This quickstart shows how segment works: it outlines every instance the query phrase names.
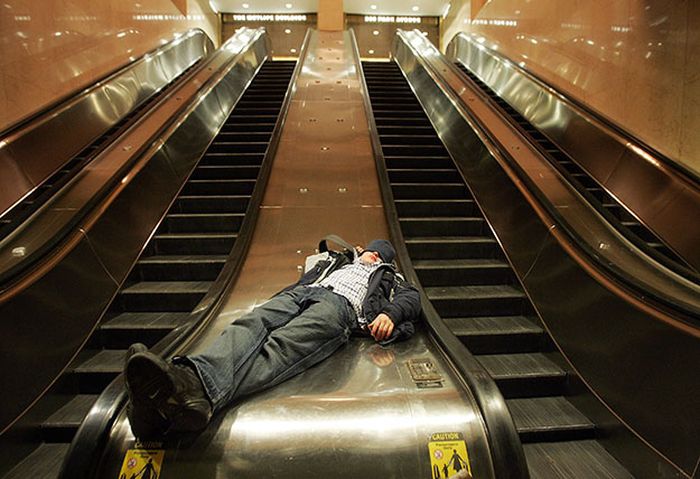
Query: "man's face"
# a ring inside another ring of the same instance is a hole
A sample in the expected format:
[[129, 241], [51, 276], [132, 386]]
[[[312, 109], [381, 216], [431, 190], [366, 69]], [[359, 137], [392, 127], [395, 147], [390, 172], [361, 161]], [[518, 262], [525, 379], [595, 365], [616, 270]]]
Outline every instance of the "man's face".
[[360, 256], [360, 261], [366, 264], [374, 264], [382, 261], [380, 257], [379, 254], [373, 251], [364, 251]]

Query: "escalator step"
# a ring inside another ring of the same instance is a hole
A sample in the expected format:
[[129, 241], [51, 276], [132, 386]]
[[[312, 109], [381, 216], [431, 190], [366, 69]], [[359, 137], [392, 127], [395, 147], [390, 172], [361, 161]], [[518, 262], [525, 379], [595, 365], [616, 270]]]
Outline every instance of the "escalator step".
[[137, 262], [139, 276], [142, 281], [212, 281], [216, 278], [226, 262], [227, 256], [221, 255], [163, 255], [161, 256], [152, 256], [144, 257]]
[[517, 430], [524, 443], [534, 442], [591, 439], [595, 432], [595, 425], [566, 399], [560, 396], [552, 397], [530, 398], [510, 399], [506, 401]]
[[616, 479], [633, 479], [632, 475], [626, 470], [597, 442], [593, 440], [585, 440], [585, 441], [559, 442], [524, 444], [524, 450], [530, 473], [531, 479], [595, 478]]
[[546, 338], [544, 330], [536, 322], [525, 316], [488, 316], [484, 317], [460, 318], [445, 318], [445, 323], [450, 329], [467, 347], [474, 354], [491, 354], [535, 352], [540, 350]]
[[420, 200], [395, 200], [397, 212], [400, 217], [439, 217], [450, 216], [455, 217], [472, 215], [478, 212], [475, 202], [470, 199], [443, 199], [437, 200], [424, 199]]
[[199, 166], [195, 169], [191, 178], [204, 180], [209, 179], [250, 179], [255, 180], [258, 176], [259, 170], [259, 166], [251, 166], [245, 165], [241, 166], [235, 165], [235, 166], [203, 165], [204, 166]]
[[232, 248], [237, 235], [230, 233], [211, 233], [207, 234], [187, 233], [181, 233], [179, 234], [158, 234], [154, 237], [155, 241], [154, 249], [157, 254], [228, 254]]
[[388, 169], [387, 171], [391, 183], [417, 182], [442, 184], [443, 183], [452, 183], [461, 181], [461, 177], [458, 171], [454, 168], [446, 169], [427, 169], [429, 168], [413, 169], [404, 168], [402, 169]]
[[527, 306], [527, 297], [520, 289], [507, 285], [492, 285], [488, 286], [429, 287], [423, 289], [442, 317], [457, 317], [503, 315], [520, 315]]
[[463, 183], [445, 183], [437, 185], [433, 184], [417, 183], [400, 183], [391, 185], [395, 199], [461, 199], [467, 196], [467, 189]]
[[251, 195], [255, 185], [255, 180], [241, 179], [226, 179], [222, 180], [189, 180], [183, 189], [183, 194], [188, 195]]
[[161, 311], [172, 312], [184, 312], [191, 311], [208, 291], [211, 284], [211, 281], [143, 281], [123, 289], [120, 293], [121, 304], [124, 311], [141, 312], [157, 312]]
[[453, 259], [449, 260], [415, 260], [413, 264], [421, 282], [424, 287], [447, 285], [454, 286], [468, 285], [505, 284], [511, 283], [515, 280], [512, 271], [508, 263], [492, 259]]
[[399, 156], [384, 155], [386, 165], [388, 169], [417, 168], [454, 168], [454, 165], [451, 159], [447, 155], [437, 156], [429, 156], [431, 157], [409, 155]]
[[221, 213], [244, 213], [250, 199], [249, 195], [214, 195], [200, 196], [182, 195], [176, 200], [174, 211], [181, 213], [186, 213], [205, 212], [210, 213], [214, 212]]
[[81, 351], [74, 362], [76, 364], [70, 370], [75, 374], [117, 374], [121, 372], [123, 367], [123, 361], [127, 350], [113, 350], [87, 350]]
[[43, 439], [48, 442], [70, 442], [81, 423], [99, 396], [94, 394], [79, 394], [45, 420], [41, 425]]
[[242, 166], [246, 165], [251, 166], [260, 166], [264, 158], [264, 153], [248, 152], [207, 152], [200, 161], [199, 166], [228, 166], [233, 165]]
[[164, 222], [159, 229], [159, 233], [184, 233], [188, 232], [211, 233], [221, 233], [240, 230], [244, 217], [244, 213], [176, 213], [167, 215]]
[[21, 479], [32, 478], [53, 479], [58, 478], [63, 460], [67, 453], [70, 447], [70, 443], [44, 443], [31, 453], [21, 462], [6, 474], [3, 479]]
[[414, 237], [406, 239], [406, 245], [410, 255], [414, 260], [427, 259], [474, 258], [498, 258], [502, 257], [501, 251], [495, 239], [491, 237], [483, 237]]
[[101, 329], [106, 330], [132, 330], [139, 331], [151, 329], [170, 330], [175, 328], [186, 322], [190, 317], [190, 313], [166, 312], [126, 312], [117, 315], [101, 325]]
[[406, 217], [400, 219], [401, 228], [405, 237], [428, 236], [477, 236], [487, 231], [485, 220], [481, 217], [448, 217], [426, 218]]
[[523, 353], [521, 354], [493, 354], [476, 356], [479, 361], [496, 382], [504, 397], [508, 398], [559, 395], [567, 377], [567, 373], [541, 353]]

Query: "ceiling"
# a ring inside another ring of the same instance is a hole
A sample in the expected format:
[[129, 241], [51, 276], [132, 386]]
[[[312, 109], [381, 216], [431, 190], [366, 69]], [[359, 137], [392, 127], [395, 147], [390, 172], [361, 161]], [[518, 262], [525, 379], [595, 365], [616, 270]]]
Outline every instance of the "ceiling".
[[[386, 15], [435, 16], [442, 15], [450, 2], [446, 0], [344, 0], [344, 9], [346, 13]], [[318, 6], [318, 0], [210, 0], [210, 4], [217, 12], [232, 13], [310, 13], [317, 12]]]

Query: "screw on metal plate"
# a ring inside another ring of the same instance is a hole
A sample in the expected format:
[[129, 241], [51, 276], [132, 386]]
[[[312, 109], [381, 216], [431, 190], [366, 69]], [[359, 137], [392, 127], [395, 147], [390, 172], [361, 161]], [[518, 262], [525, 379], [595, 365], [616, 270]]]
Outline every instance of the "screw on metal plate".
[[339, 122], [344, 122], [344, 119], [342, 118], [337, 118], [336, 121]]
[[128, 151], [132, 149], [133, 147], [131, 145], [127, 145], [127, 146], [122, 147], [123, 151]]
[[323, 151], [328, 151], [330, 148], [327, 146], [322, 146], [321, 149]]
[[299, 192], [303, 194], [308, 193], [308, 188], [307, 188], [303, 187], [305, 188], [301, 188], [300, 187]]
[[347, 188], [345, 187], [340, 187], [339, 189], [338, 187], [338, 192], [342, 193], [346, 193], [347, 192]]
[[26, 247], [17, 247], [13, 249], [12, 250], [12, 255], [16, 257], [22, 257], [26, 255]]

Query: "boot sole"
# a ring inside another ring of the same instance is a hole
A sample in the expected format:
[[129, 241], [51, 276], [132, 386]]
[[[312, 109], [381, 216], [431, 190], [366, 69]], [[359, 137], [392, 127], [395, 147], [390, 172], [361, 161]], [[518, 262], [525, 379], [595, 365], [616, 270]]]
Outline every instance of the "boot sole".
[[131, 399], [133, 403], [156, 407], [165, 402], [174, 392], [175, 388], [173, 383], [167, 370], [167, 363], [160, 364], [160, 361], [154, 360], [149, 354], [137, 353], [129, 359], [126, 369], [126, 380], [128, 389], [131, 394]]

